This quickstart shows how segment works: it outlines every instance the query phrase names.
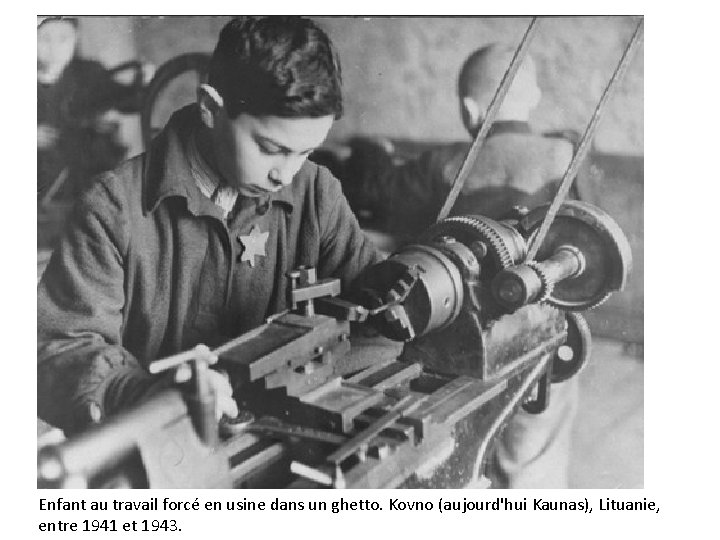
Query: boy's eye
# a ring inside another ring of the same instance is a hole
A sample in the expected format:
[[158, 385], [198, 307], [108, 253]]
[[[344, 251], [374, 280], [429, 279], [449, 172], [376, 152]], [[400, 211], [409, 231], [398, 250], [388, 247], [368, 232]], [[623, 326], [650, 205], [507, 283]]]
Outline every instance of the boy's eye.
[[281, 153], [281, 150], [277, 148], [274, 148], [263, 145], [261, 145], [260, 148], [263, 153], [272, 155]]
[[269, 155], [277, 155], [285, 153], [284, 149], [270, 143], [266, 142], [259, 142], [259, 147], [262, 152]]
[[[291, 156], [295, 154], [289, 149], [275, 145], [272, 142], [259, 140], [261, 141], [257, 141], [258, 146], [261, 152], [267, 155], [278, 155]], [[313, 149], [310, 149], [296, 154], [300, 156], [307, 157], [311, 153]]]

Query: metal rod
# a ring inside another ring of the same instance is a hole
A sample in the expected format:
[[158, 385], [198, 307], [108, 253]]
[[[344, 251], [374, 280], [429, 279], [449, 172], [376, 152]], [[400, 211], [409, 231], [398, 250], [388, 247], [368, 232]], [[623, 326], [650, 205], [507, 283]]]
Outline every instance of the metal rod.
[[565, 173], [562, 181], [537, 234], [532, 237], [526, 260], [526, 262], [534, 260], [541, 245], [562, 203], [565, 199], [580, 166], [587, 154], [593, 136], [597, 126], [603, 109], [608, 99], [614, 91], [618, 83], [622, 78], [642, 36], [643, 19], [641, 18], [630, 41], [625, 50], [622, 57], [605, 89], [579, 144], [578, 148]]
[[344, 460], [369, 445], [370, 441], [384, 430], [389, 427], [404, 415], [410, 414], [426, 400], [427, 396], [423, 395], [410, 395], [399, 403], [389, 411], [373, 422], [359, 433], [347, 441], [326, 458], [326, 462], [338, 465]]
[[500, 108], [518, 69], [527, 53], [530, 41], [536, 30], [538, 17], [533, 17], [518, 47], [488, 108], [479, 130], [454, 180], [450, 191], [435, 221], [439, 221], [447, 217], [468, 177], [471, 169], [475, 162], [480, 149]]
[[182, 365], [195, 361], [206, 361], [210, 366], [216, 362], [216, 356], [205, 344], [201, 344], [191, 349], [153, 362], [149, 365], [148, 369], [151, 374], [157, 374]]

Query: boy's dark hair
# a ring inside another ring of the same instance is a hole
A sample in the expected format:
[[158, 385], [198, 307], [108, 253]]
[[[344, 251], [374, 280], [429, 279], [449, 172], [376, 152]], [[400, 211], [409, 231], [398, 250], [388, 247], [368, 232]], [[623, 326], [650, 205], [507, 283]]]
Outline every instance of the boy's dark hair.
[[211, 60], [208, 81], [222, 96], [228, 114], [232, 119], [241, 113], [287, 117], [316, 117], [333, 115], [338, 119], [342, 113], [341, 76], [339, 60], [328, 36], [309, 19], [287, 16], [237, 17], [230, 21], [222, 30]]

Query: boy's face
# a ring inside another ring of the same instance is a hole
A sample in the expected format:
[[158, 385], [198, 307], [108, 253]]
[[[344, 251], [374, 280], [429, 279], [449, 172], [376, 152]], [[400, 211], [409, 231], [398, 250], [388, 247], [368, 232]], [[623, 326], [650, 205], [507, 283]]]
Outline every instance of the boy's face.
[[50, 72], [61, 71], [70, 61], [74, 54], [77, 41], [77, 30], [72, 22], [60, 20], [47, 21], [39, 27], [37, 31], [37, 53], [38, 69]]
[[229, 119], [223, 108], [214, 112], [213, 124], [210, 129], [216, 168], [225, 180], [243, 195], [253, 197], [276, 191], [289, 184], [311, 152], [321, 145], [328, 133], [334, 120], [332, 115], [315, 118], [304, 117], [290, 118], [271, 116], [254, 116], [242, 113], [233, 119]]

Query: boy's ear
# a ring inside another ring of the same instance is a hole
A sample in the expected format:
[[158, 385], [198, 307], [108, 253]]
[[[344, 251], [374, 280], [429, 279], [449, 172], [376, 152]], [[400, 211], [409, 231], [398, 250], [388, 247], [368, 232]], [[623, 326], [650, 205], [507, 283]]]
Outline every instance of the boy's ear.
[[470, 131], [472, 131], [479, 125], [481, 116], [480, 104], [473, 98], [469, 96], [466, 96], [461, 99], [461, 105], [463, 121], [466, 127]]
[[204, 125], [209, 128], [213, 128], [216, 120], [216, 116], [224, 109], [224, 102], [222, 97], [215, 88], [207, 84], [201, 84], [198, 89], [198, 103], [200, 108], [201, 118]]

